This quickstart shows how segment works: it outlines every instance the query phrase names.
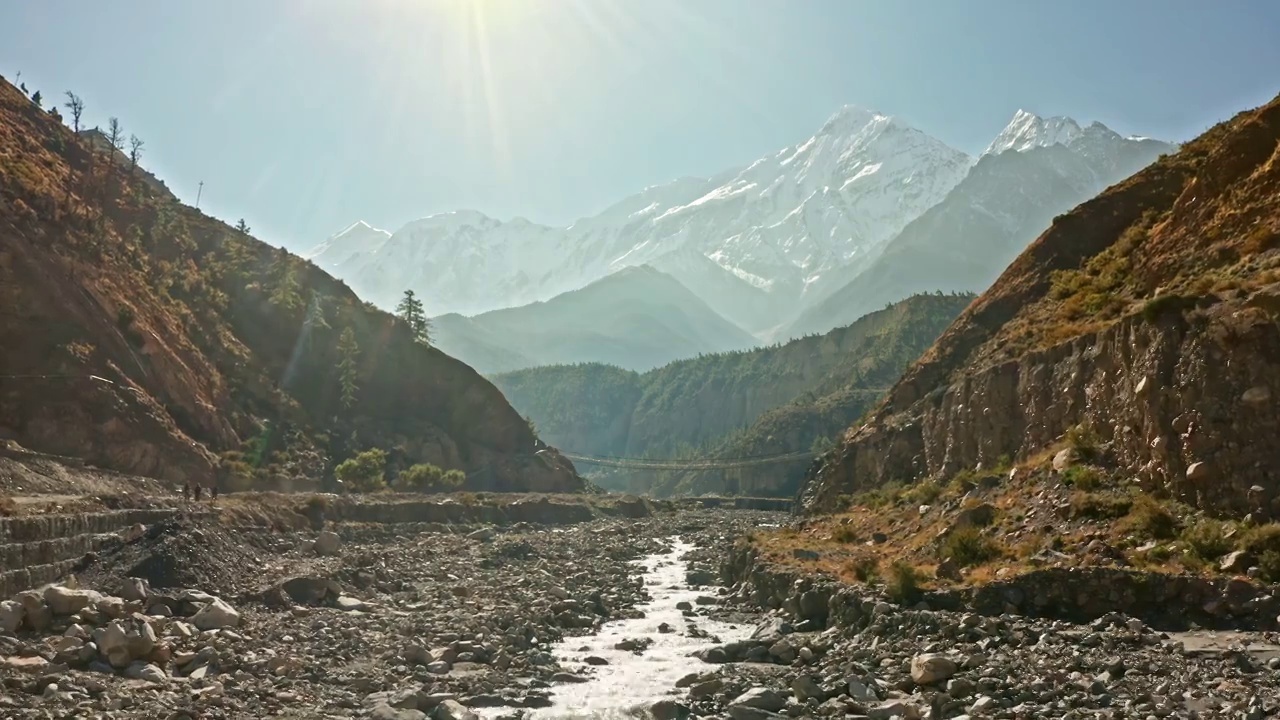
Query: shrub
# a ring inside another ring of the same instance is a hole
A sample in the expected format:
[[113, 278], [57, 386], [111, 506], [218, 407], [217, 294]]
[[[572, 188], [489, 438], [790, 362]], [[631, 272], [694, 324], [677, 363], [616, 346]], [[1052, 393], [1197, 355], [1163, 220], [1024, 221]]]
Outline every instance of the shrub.
[[869, 556], [862, 556], [854, 560], [849, 564], [855, 578], [860, 582], [868, 584], [875, 582], [879, 576], [879, 569], [878, 562], [873, 558]]
[[1189, 299], [1176, 294], [1166, 294], [1149, 299], [1143, 304], [1142, 313], [1144, 319], [1149, 323], [1155, 323], [1165, 314], [1174, 311], [1179, 311], [1185, 307], [1194, 303], [1194, 298]]
[[1098, 456], [1100, 441], [1092, 426], [1086, 423], [1082, 423], [1071, 428], [1066, 433], [1067, 444], [1076, 451], [1080, 457], [1087, 460]]
[[998, 545], [975, 527], [970, 526], [955, 529], [942, 540], [938, 553], [940, 560], [950, 559], [962, 568], [981, 564], [999, 557], [1002, 553]]
[[1176, 538], [1178, 529], [1178, 522], [1170, 510], [1164, 505], [1146, 495], [1141, 495], [1132, 504], [1127, 521], [1130, 528], [1151, 538], [1164, 540]]
[[1064, 482], [1074, 488], [1083, 491], [1091, 492], [1097, 490], [1103, 485], [1104, 475], [1096, 468], [1084, 465], [1068, 467], [1063, 476]]
[[1207, 562], [1216, 560], [1232, 550], [1231, 540], [1226, 535], [1226, 530], [1223, 523], [1212, 520], [1203, 520], [1186, 528], [1181, 535], [1181, 539], [1188, 547], [1193, 556]]
[[903, 493], [903, 497], [910, 503], [914, 505], [931, 504], [935, 502], [942, 493], [943, 489], [942, 486], [934, 482], [926, 480], [915, 485]]
[[860, 504], [872, 509], [896, 505], [903, 495], [903, 486], [898, 483], [889, 483], [875, 489], [858, 494], [853, 498], [854, 504]]
[[128, 329], [132, 324], [135, 318], [134, 310], [131, 306], [122, 304], [117, 310], [116, 318], [117, 326], [121, 329]]
[[921, 594], [920, 584], [921, 578], [920, 574], [915, 567], [906, 561], [899, 559], [891, 564], [886, 587], [888, 593], [891, 598], [900, 603], [909, 603], [917, 601]]
[[859, 537], [857, 531], [852, 526], [844, 525], [837, 528], [833, 534], [833, 538], [838, 542], [849, 544], [858, 542]]
[[1280, 553], [1280, 523], [1269, 523], [1248, 529], [1240, 540], [1239, 548], [1258, 558], [1270, 551]]
[[1260, 555], [1257, 566], [1259, 569], [1261, 579], [1267, 582], [1280, 582], [1280, 551], [1273, 550], [1269, 550]]
[[1245, 255], [1259, 254], [1276, 247], [1280, 247], [1280, 232], [1272, 228], [1265, 223], [1259, 223], [1246, 237], [1242, 245], [1242, 250]]
[[16, 502], [9, 495], [0, 495], [0, 516], [8, 516], [16, 514], [17, 510]]
[[1132, 497], [1110, 493], [1092, 493], [1078, 492], [1073, 494], [1070, 501], [1071, 517], [1076, 518], [1089, 518], [1101, 520], [1108, 520], [1121, 518], [1129, 514], [1134, 504]]
[[383, 450], [375, 448], [363, 452], [339, 464], [334, 471], [336, 478], [351, 492], [372, 493], [385, 489], [385, 467], [387, 454]]

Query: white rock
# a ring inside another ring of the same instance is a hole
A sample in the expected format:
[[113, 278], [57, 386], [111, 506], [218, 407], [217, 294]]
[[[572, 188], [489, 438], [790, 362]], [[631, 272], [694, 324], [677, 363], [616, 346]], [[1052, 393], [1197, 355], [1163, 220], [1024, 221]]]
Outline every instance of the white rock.
[[324, 531], [319, 534], [314, 543], [313, 548], [316, 553], [322, 555], [332, 555], [337, 554], [341, 546], [341, 539], [336, 533], [329, 531]]
[[433, 720], [480, 720], [478, 715], [468, 709], [456, 700], [448, 699], [440, 703], [435, 709], [432, 714]]
[[22, 624], [25, 616], [25, 611], [22, 604], [13, 600], [0, 601], [0, 632], [8, 633], [10, 634], [15, 633]]
[[781, 710], [786, 704], [785, 700], [778, 693], [766, 688], [756, 687], [745, 692], [730, 702], [728, 707], [745, 707], [774, 712]]
[[100, 594], [92, 591], [73, 589], [58, 585], [52, 585], [44, 589], [43, 597], [46, 604], [55, 615], [62, 616], [71, 615], [88, 606], [92, 603], [102, 598]]
[[219, 598], [215, 598], [192, 617], [192, 622], [199, 630], [210, 630], [237, 626], [240, 621], [240, 614], [231, 606]]
[[1269, 402], [1271, 398], [1271, 390], [1266, 386], [1253, 386], [1243, 393], [1241, 398], [1246, 404], [1255, 405], [1263, 405]]
[[144, 601], [149, 597], [151, 589], [147, 580], [142, 578], [136, 578], [132, 577], [125, 580], [121, 593], [122, 598], [129, 601]]

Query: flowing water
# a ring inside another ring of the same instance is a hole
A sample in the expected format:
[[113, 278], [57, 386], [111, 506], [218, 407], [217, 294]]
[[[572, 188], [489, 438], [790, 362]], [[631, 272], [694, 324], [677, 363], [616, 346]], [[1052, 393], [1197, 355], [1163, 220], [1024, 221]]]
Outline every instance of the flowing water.
[[[645, 618], [614, 621], [604, 624], [597, 635], [567, 638], [552, 650], [564, 668], [591, 677], [587, 683], [555, 685], [552, 707], [531, 711], [527, 717], [547, 720], [630, 718], [643, 717], [642, 709], [661, 699], [667, 698], [676, 681], [687, 674], [713, 668], [689, 654], [716, 644], [713, 640], [689, 637], [687, 620], [676, 606], [682, 602], [694, 603], [697, 596], [708, 594], [706, 589], [691, 589], [685, 582], [687, 563], [679, 558], [694, 547], [673, 536], [670, 551], [649, 556], [637, 562], [644, 568], [644, 581], [652, 600], [638, 607], [645, 613]], [[697, 627], [724, 643], [747, 638], [755, 628], [713, 621], [697, 616]], [[652, 644], [640, 655], [613, 648], [624, 639], [652, 639]], [[608, 659], [609, 665], [591, 667], [584, 661], [589, 655]], [[661, 634], [658, 629], [663, 622], [669, 624], [675, 632]], [[489, 717], [510, 713], [496, 710], [484, 714]]]

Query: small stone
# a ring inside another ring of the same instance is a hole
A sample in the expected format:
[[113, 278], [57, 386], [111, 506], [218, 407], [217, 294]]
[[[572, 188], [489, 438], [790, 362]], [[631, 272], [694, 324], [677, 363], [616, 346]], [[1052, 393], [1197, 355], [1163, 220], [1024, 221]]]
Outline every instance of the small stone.
[[1266, 386], [1259, 385], [1250, 388], [1242, 394], [1241, 399], [1244, 403], [1252, 405], [1265, 405], [1271, 400], [1271, 390]]
[[1247, 570], [1252, 562], [1252, 558], [1248, 552], [1244, 550], [1237, 550], [1230, 553], [1223, 558], [1219, 566], [1220, 571], [1225, 572], [1243, 572]]
[[743, 693], [729, 703], [728, 707], [748, 707], [773, 712], [780, 711], [786, 704], [784, 698], [777, 693], [767, 688], [755, 687]]
[[435, 708], [432, 714], [433, 720], [480, 720], [479, 716], [475, 713], [469, 710], [456, 700], [444, 700]]
[[649, 708], [649, 715], [655, 720], [681, 720], [688, 717], [690, 712], [688, 708], [673, 700], [665, 699], [653, 703]]
[[719, 678], [712, 678], [693, 685], [689, 688], [689, 698], [698, 699], [709, 697], [719, 692], [724, 686], [723, 680]]
[[1186, 471], [1186, 476], [1188, 480], [1194, 482], [1208, 480], [1212, 474], [1210, 467], [1205, 462], [1193, 462], [1188, 467]]
[[585, 663], [592, 666], [605, 666], [610, 664], [607, 659], [597, 656], [587, 656], [584, 660]]
[[368, 717], [372, 720], [426, 720], [427, 715], [419, 710], [394, 708], [386, 704], [379, 704], [373, 708]]
[[970, 707], [968, 711], [970, 714], [979, 715], [987, 714], [999, 708], [999, 703], [993, 697], [987, 696], [982, 696], [975, 701]]
[[848, 694], [853, 699], [859, 702], [874, 702], [879, 700], [878, 695], [869, 687], [860, 680], [856, 678], [850, 678], [847, 683]]
[[806, 702], [810, 699], [814, 699], [820, 702], [825, 699], [825, 693], [813, 676], [805, 674], [796, 677], [791, 684], [792, 691], [797, 700], [801, 702]]
[[867, 717], [873, 720], [891, 720], [895, 718], [901, 718], [905, 720], [920, 720], [922, 714], [918, 706], [901, 700], [887, 700], [872, 708], [867, 710]]

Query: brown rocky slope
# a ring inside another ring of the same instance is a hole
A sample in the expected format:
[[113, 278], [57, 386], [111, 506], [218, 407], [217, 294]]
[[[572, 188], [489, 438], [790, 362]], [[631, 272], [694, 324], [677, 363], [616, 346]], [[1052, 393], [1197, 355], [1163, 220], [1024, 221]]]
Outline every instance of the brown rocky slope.
[[[469, 489], [575, 491], [583, 485], [569, 461], [539, 444], [531, 430], [494, 387], [468, 367], [438, 351], [414, 343], [404, 323], [361, 302], [350, 289], [312, 265], [180, 203], [154, 185], [132, 176], [116, 155], [99, 153], [0, 79], [0, 382], [0, 437], [41, 452], [76, 457], [105, 468], [171, 480], [288, 486], [326, 476], [337, 462], [371, 446], [388, 450], [392, 470], [422, 461], [467, 471]], [[350, 331], [359, 352], [340, 351], [342, 333]], [[342, 363], [349, 355], [354, 361], [345, 390]]]
[[1279, 99], [1216, 126], [1180, 150], [1059, 218], [956, 321], [896, 385], [869, 421], [848, 431], [836, 451], [808, 476], [800, 498], [809, 512], [840, 508], [842, 497], [892, 482], [938, 481], [968, 469], [1024, 459], [1060, 445], [1068, 432], [1081, 427], [1098, 436], [1110, 457], [1145, 489], [1215, 513], [1280, 515], [1280, 451], [1274, 440], [1280, 421], [1280, 107]]

